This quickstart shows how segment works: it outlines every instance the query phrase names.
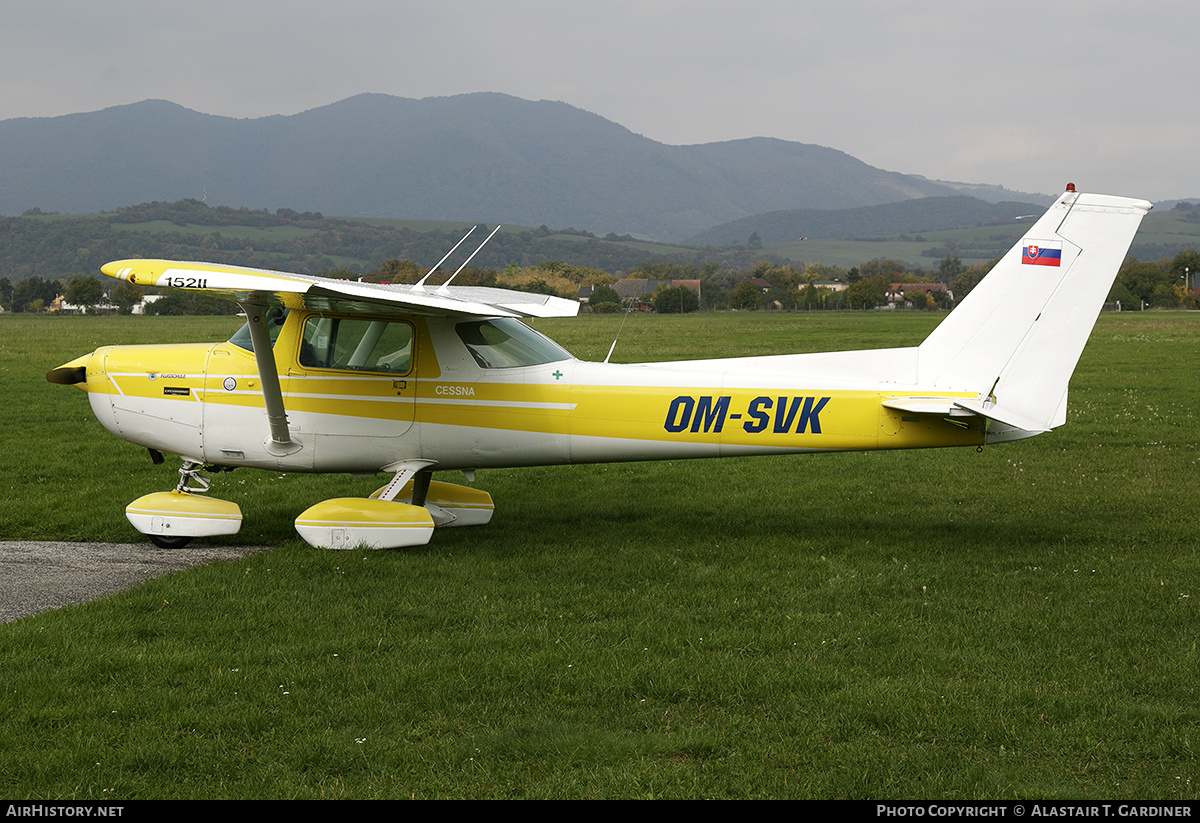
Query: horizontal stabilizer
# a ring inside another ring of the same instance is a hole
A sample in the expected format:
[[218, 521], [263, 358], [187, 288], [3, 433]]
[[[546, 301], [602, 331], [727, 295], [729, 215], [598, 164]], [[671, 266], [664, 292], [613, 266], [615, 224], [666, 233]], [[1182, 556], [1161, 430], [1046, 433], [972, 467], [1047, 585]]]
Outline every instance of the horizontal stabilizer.
[[955, 398], [943, 397], [896, 397], [883, 400], [882, 405], [886, 408], [918, 415], [922, 414], [952, 417], [967, 417], [976, 416], [974, 412], [958, 407], [955, 402]]
[[961, 419], [975, 417], [980, 417], [1001, 423], [1010, 428], [1027, 432], [1031, 435], [1046, 432], [1048, 428], [1019, 414], [1000, 408], [994, 404], [989, 404], [966, 398], [942, 397], [910, 397], [887, 398], [881, 404], [887, 408], [912, 414], [937, 416]]
[[1037, 422], [996, 406], [968, 400], [959, 400], [954, 403], [958, 408], [1003, 424], [1009, 427], [1034, 434], [1046, 433], [1050, 429]]

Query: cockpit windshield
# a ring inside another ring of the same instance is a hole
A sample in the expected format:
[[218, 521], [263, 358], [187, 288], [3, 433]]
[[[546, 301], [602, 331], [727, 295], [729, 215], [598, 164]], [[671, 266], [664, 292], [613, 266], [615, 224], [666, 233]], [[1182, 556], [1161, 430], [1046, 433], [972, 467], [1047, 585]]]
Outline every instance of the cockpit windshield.
[[[274, 307], [266, 310], [266, 324], [273, 348], [283, 326], [289, 309]], [[247, 322], [232, 335], [228, 342], [247, 351], [253, 351], [249, 322]]]
[[496, 369], [538, 365], [574, 359], [572, 355], [560, 346], [521, 322], [508, 318], [458, 323], [455, 327], [458, 335], [481, 368]]

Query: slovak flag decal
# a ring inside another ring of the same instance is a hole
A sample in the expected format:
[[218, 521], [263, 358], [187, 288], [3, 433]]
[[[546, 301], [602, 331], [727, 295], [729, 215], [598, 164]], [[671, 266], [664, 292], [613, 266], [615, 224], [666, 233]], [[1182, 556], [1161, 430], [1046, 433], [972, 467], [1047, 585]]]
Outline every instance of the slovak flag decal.
[[1061, 263], [1061, 257], [1062, 245], [1061, 241], [1032, 242], [1023, 247], [1021, 264], [1026, 265], [1034, 265], [1058, 267]]

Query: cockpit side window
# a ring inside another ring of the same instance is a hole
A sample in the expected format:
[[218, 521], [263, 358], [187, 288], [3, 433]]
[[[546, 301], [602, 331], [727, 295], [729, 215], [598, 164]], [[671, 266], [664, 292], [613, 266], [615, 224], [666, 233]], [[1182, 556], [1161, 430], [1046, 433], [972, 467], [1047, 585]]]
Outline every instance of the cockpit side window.
[[[274, 307], [267, 309], [266, 322], [272, 346], [274, 346], [281, 331], [288, 312], [285, 308]], [[232, 335], [228, 342], [247, 351], [253, 351], [249, 322], [247, 322]]]
[[308, 318], [305, 323], [299, 361], [301, 365], [310, 368], [379, 372], [391, 374], [407, 374], [412, 368], [413, 328], [408, 322], [313, 316]]
[[481, 368], [496, 369], [538, 365], [572, 359], [572, 355], [560, 346], [519, 321], [508, 318], [458, 323], [455, 328], [458, 335]]

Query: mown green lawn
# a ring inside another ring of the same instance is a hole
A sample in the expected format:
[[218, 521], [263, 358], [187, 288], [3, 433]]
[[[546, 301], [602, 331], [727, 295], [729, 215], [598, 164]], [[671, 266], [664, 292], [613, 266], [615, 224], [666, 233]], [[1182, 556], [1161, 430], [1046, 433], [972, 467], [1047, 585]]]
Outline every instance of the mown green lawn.
[[[982, 449], [480, 471], [476, 482], [495, 497], [498, 512], [486, 528], [441, 531], [419, 550], [338, 553], [313, 550], [296, 537], [291, 519], [320, 498], [368, 493], [380, 480], [238, 472], [218, 477], [213, 493], [240, 503], [247, 521], [234, 542], [276, 546], [269, 552], [161, 578], [119, 595], [0, 626], [0, 795], [31, 798], [520, 797], [1195, 798], [1200, 774], [1198, 531], [1195, 514], [1200, 314], [1149, 313], [1102, 316], [1072, 384], [1068, 426], [1033, 440]], [[92, 419], [83, 393], [44, 382], [43, 372], [107, 342], [222, 339], [237, 325], [232, 318], [0, 318], [0, 537], [136, 540], [121, 512], [134, 497], [175, 484], [175, 463], [154, 467], [143, 450], [112, 438]], [[613, 360], [672, 359], [914, 344], [938, 321], [937, 314], [744, 314], [627, 318]], [[623, 319], [609, 316], [537, 323], [579, 356], [602, 360]]]

